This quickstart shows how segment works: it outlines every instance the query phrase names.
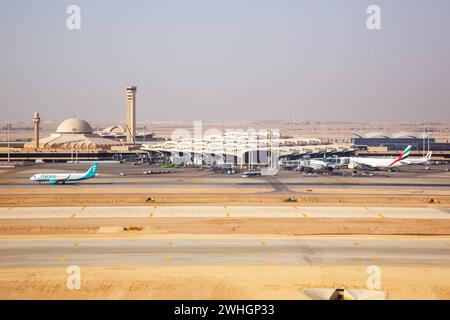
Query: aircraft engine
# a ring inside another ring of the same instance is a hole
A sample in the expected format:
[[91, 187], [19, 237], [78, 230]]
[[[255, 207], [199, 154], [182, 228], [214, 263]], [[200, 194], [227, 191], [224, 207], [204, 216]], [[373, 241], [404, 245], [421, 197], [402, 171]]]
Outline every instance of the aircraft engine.
[[357, 163], [356, 163], [352, 161], [350, 163], [349, 161], [348, 168], [351, 169], [357, 169], [358, 167]]

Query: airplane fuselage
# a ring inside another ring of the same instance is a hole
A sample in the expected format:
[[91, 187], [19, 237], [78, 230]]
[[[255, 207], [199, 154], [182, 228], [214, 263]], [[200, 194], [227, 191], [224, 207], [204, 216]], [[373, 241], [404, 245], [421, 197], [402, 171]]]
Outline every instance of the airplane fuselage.
[[39, 174], [33, 175], [30, 179], [33, 181], [41, 181], [45, 182], [50, 181], [78, 181], [90, 179], [85, 177], [84, 178], [85, 174], [81, 173], [41, 173], [43, 174]]
[[375, 158], [351, 157], [350, 159], [349, 168], [354, 167], [363, 166], [375, 168], [391, 168], [400, 166], [406, 164], [401, 161], [399, 161], [395, 162], [395, 158]]
[[421, 158], [412, 159], [408, 158], [402, 160], [398, 160], [395, 158], [381, 158], [355, 157], [351, 157], [349, 163], [349, 168], [365, 167], [382, 169], [398, 167], [404, 165], [422, 164], [426, 164], [430, 162], [431, 153], [425, 157]]
[[83, 173], [41, 173], [33, 175], [29, 180], [35, 181], [40, 183], [43, 182], [48, 182], [51, 184], [63, 184], [67, 182], [74, 182], [91, 179], [97, 175], [98, 164], [96, 161], [89, 169], [87, 172]]

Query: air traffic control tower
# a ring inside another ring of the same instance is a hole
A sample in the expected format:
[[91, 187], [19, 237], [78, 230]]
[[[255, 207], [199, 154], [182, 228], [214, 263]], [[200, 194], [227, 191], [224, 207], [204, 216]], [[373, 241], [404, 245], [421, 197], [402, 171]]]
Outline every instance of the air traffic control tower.
[[126, 128], [125, 127], [126, 135], [126, 142], [135, 142], [136, 130], [136, 97], [137, 87], [131, 86], [126, 88], [126, 124], [125, 122]]

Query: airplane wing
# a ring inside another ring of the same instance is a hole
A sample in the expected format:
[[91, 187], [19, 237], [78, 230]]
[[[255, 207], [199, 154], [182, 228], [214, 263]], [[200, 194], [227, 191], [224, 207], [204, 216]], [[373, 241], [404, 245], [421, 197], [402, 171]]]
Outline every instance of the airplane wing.
[[[388, 168], [390, 168], [396, 164], [397, 163], [401, 161], [402, 161], [402, 156], [401, 154], [400, 156], [395, 159], [391, 164], [389, 164]], [[404, 160], [403, 161], [404, 161], [408, 160], [406, 159]]]
[[61, 175], [52, 179], [49, 180], [49, 183], [52, 184], [56, 184], [61, 183], [67, 181], [70, 177], [72, 175], [68, 174], [66, 175]]
[[59, 181], [65, 181], [69, 179], [71, 175], [72, 174], [68, 174], [66, 175], [57, 177], [56, 180]]

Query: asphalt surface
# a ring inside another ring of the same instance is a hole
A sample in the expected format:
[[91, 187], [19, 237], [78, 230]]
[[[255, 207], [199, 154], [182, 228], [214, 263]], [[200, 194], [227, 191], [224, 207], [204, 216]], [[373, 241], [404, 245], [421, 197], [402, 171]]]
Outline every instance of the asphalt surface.
[[450, 266], [450, 243], [448, 239], [400, 240], [394, 239], [322, 238], [284, 239], [204, 239], [200, 240], [186, 239], [163, 240], [155, 239], [111, 240], [52, 240], [30, 241], [0, 241], [0, 267], [36, 267], [77, 265], [81, 266], [122, 265], [228, 265], [319, 265], [323, 264], [352, 265], [356, 264], [371, 265], [415, 265]]
[[[363, 188], [398, 189], [406, 188], [437, 189], [450, 190], [450, 172], [445, 171], [450, 165], [433, 165], [430, 170], [425, 170], [423, 166], [413, 166], [401, 167], [402, 172], [395, 172], [377, 171], [373, 177], [359, 177], [332, 175], [304, 175], [297, 172], [282, 171], [275, 177], [242, 178], [239, 173], [230, 175], [226, 174], [216, 173], [209, 169], [187, 168], [160, 168], [144, 165], [132, 166], [128, 164], [106, 164], [100, 164], [99, 171], [99, 177], [86, 181], [56, 186], [51, 186], [58, 190], [105, 188], [157, 188], [161, 189], [180, 188], [232, 188], [238, 192], [247, 188], [258, 189], [265, 193], [301, 193], [293, 188], [347, 188], [351, 190]], [[90, 164], [45, 163], [11, 169], [0, 170], [0, 189], [17, 188], [31, 188], [35, 190], [44, 189], [50, 187], [46, 182], [41, 185], [28, 179], [34, 174], [45, 172], [85, 172]], [[153, 172], [166, 172], [157, 174], [144, 174], [149, 170]], [[125, 177], [119, 174], [126, 173]]]

